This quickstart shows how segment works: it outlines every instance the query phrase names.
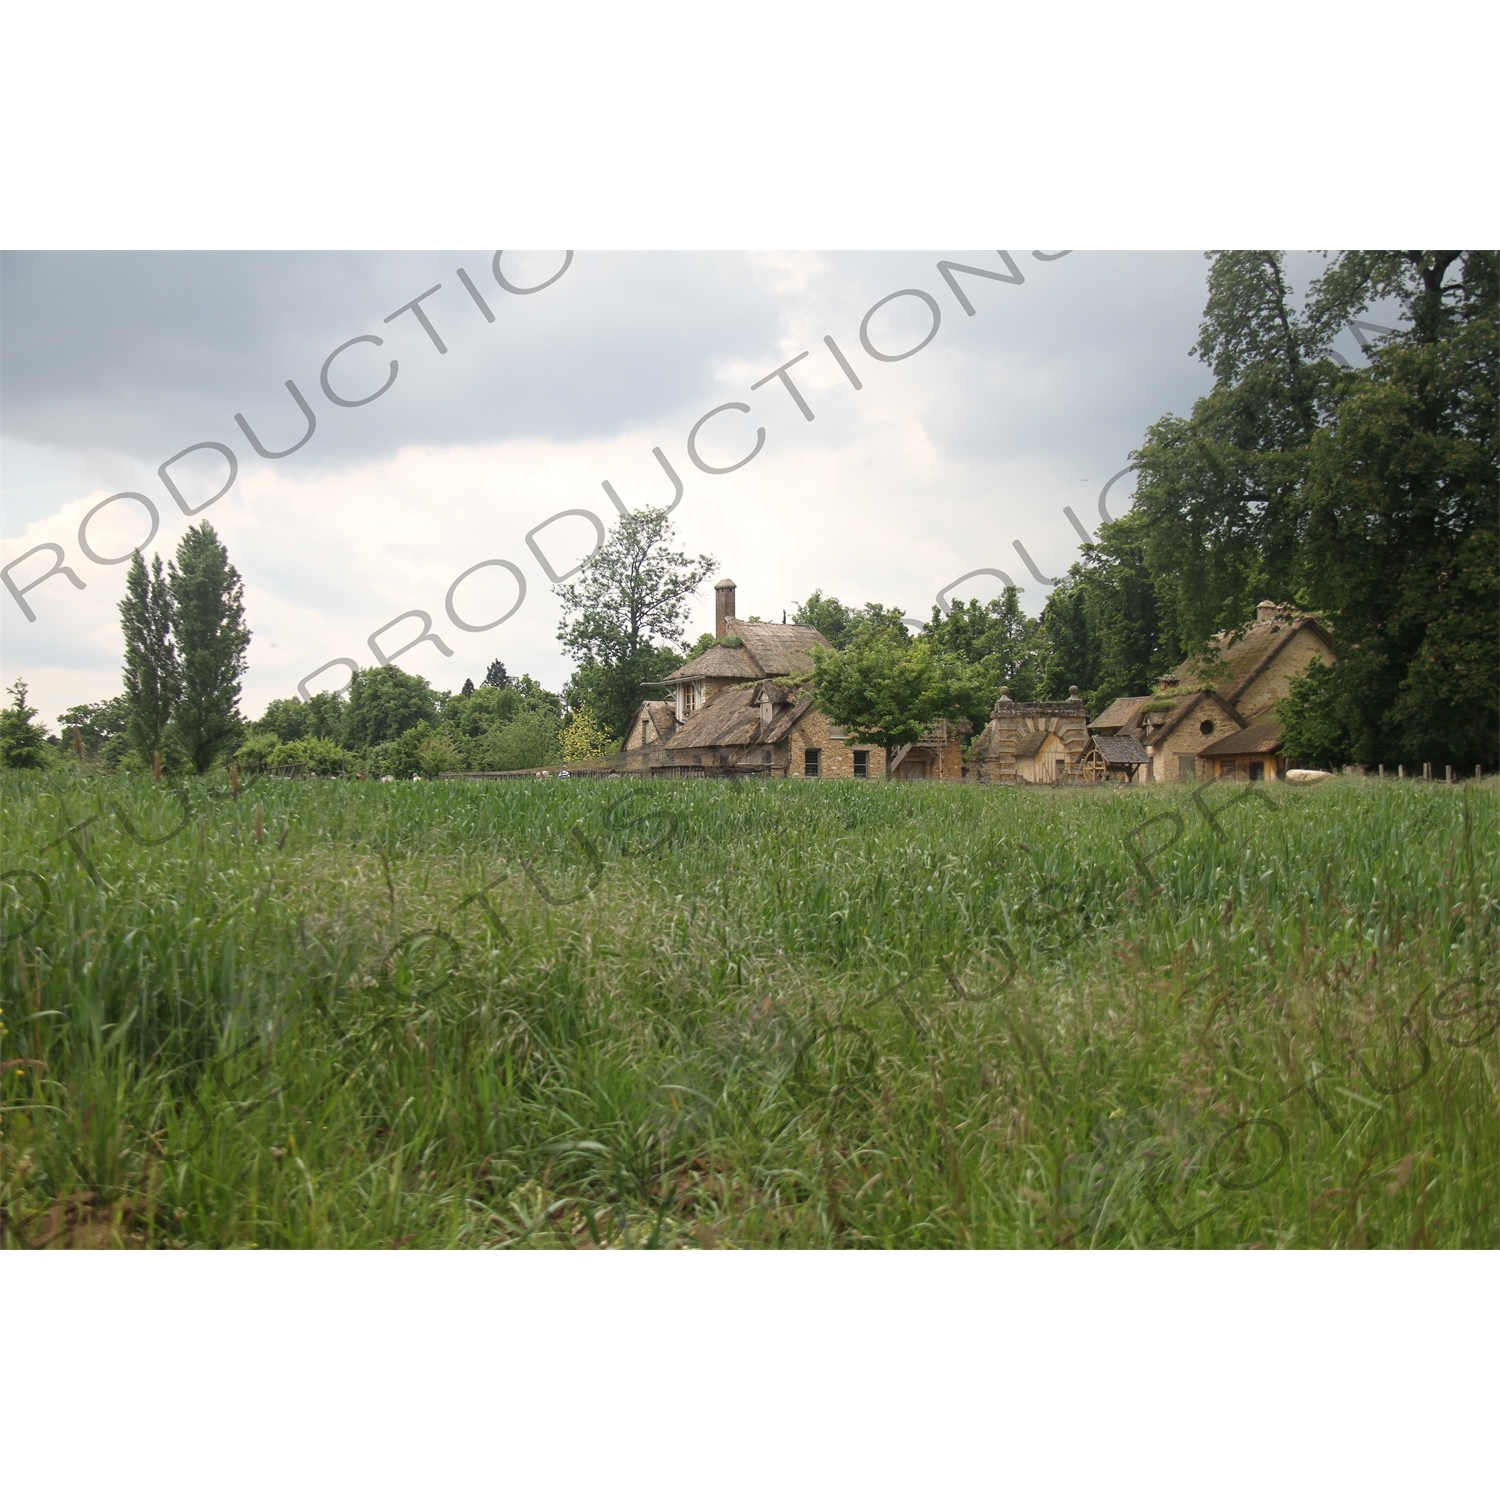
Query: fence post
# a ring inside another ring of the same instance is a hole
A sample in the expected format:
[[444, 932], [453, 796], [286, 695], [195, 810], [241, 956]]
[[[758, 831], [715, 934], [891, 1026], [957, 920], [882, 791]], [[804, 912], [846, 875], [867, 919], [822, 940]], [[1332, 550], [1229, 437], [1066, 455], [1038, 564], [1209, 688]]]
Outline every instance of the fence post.
[[1432, 768], [1431, 763], [1423, 763], [1423, 780], [1429, 783], [1432, 779]]

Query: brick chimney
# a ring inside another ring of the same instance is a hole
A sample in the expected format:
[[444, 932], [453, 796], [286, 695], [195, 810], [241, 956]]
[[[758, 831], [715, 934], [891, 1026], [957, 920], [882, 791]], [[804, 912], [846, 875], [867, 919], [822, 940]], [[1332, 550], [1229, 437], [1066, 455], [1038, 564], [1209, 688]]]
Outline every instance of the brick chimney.
[[736, 599], [736, 585], [732, 579], [725, 578], [715, 583], [716, 613], [715, 640], [720, 639], [729, 634], [728, 621], [735, 617]]
[[1268, 599], [1261, 601], [1257, 606], [1257, 622], [1264, 622], [1277, 619], [1287, 612], [1285, 608]]

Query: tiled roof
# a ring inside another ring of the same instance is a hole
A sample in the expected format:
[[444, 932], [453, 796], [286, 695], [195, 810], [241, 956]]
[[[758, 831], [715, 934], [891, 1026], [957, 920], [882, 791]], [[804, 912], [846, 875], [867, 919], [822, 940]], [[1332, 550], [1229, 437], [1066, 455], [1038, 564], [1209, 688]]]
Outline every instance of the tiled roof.
[[1199, 753], [1205, 756], [1214, 756], [1244, 754], [1272, 753], [1280, 749], [1283, 737], [1283, 727], [1273, 718], [1267, 717], [1260, 720], [1221, 739]]
[[1112, 736], [1095, 734], [1092, 741], [1107, 764], [1145, 764], [1149, 759], [1148, 753], [1140, 741], [1129, 735]]

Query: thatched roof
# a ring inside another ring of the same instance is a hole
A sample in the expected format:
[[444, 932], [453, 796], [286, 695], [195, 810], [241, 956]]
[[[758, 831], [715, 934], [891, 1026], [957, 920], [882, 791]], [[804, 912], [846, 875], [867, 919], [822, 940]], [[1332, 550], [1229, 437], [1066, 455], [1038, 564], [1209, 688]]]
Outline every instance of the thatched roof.
[[1233, 733], [1207, 747], [1199, 754], [1206, 756], [1269, 754], [1280, 750], [1283, 738], [1283, 727], [1273, 718], [1267, 717]]
[[1295, 637], [1305, 632], [1312, 633], [1329, 653], [1333, 653], [1333, 643], [1326, 629], [1314, 618], [1258, 620], [1240, 633], [1221, 632], [1208, 642], [1206, 667], [1193, 658], [1183, 663], [1176, 673], [1185, 688], [1204, 688], [1209, 682], [1227, 704], [1234, 704], [1244, 692], [1267, 668], [1275, 656]]
[[1146, 702], [1151, 701], [1149, 697], [1122, 697], [1114, 700], [1088, 727], [1090, 731], [1100, 731], [1107, 732], [1122, 729], [1131, 723]]
[[785, 738], [792, 726], [811, 706], [810, 700], [800, 704], [792, 694], [786, 702], [775, 707], [769, 723], [764, 723], [760, 702], [761, 685], [729, 689], [721, 692], [677, 729], [670, 745], [674, 751], [686, 749], [723, 749], [774, 744]]
[[663, 679], [668, 682], [703, 678], [744, 682], [773, 677], [811, 674], [813, 667], [811, 651], [814, 646], [830, 644], [818, 630], [806, 626], [770, 624], [729, 619], [725, 627], [728, 634], [738, 637], [742, 644], [738, 648], [716, 644]]
[[742, 649], [716, 645], [669, 674], [663, 681], [668, 682], [706, 678], [718, 680], [752, 681], [764, 675], [750, 654]]

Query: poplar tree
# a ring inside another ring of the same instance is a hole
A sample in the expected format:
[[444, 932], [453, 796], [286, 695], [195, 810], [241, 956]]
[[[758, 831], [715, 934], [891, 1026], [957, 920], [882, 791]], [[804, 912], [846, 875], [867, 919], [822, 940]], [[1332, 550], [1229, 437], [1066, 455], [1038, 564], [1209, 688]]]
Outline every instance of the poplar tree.
[[173, 731], [198, 775], [208, 771], [217, 752], [231, 742], [243, 726], [238, 706], [250, 634], [244, 619], [242, 579], [210, 524], [206, 520], [183, 534], [168, 572], [172, 627], [181, 661], [181, 691], [172, 718]]
[[160, 556], [154, 555], [149, 572], [139, 551], [130, 560], [125, 597], [119, 605], [124, 642], [124, 688], [126, 731], [131, 747], [147, 760], [163, 750], [171, 716], [182, 690], [181, 668], [172, 636], [171, 602]]

